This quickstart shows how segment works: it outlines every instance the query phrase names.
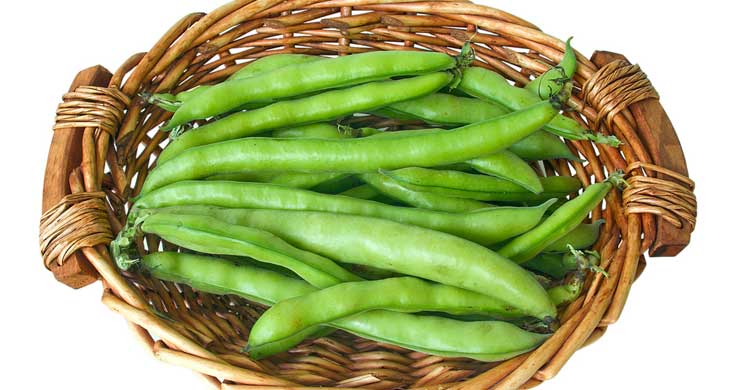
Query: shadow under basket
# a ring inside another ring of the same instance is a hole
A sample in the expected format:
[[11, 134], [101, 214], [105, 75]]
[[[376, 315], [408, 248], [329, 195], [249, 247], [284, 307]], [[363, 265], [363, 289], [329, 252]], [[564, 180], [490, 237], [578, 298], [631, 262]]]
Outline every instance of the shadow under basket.
[[[618, 149], [585, 141], [566, 141], [571, 150], [585, 161], [545, 161], [546, 175], [575, 175], [586, 186], [616, 170], [625, 170], [630, 186], [623, 191], [613, 190], [590, 218], [606, 220], [596, 245], [610, 278], [591, 273], [579, 299], [561, 310], [559, 329], [539, 349], [500, 363], [484, 363], [468, 359], [437, 357], [336, 332], [265, 360], [255, 362], [240, 352], [252, 325], [265, 308], [238, 297], [201, 293], [186, 286], [116, 269], [107, 246], [126, 220], [129, 199], [139, 191], [151, 167], [167, 141], [168, 134], [158, 128], [171, 114], [145, 102], [139, 93], [183, 91], [197, 85], [217, 83], [257, 58], [280, 53], [299, 53], [332, 56], [378, 50], [430, 50], [456, 55], [466, 40], [471, 40], [476, 56], [474, 65], [492, 69], [521, 86], [561, 60], [565, 43], [546, 34], [532, 24], [500, 10], [466, 2], [401, 2], [397, 0], [235, 0], [208, 14], [194, 13], [181, 18], [148, 52], [133, 55], [113, 74], [99, 65], [79, 72], [59, 107], [46, 169], [40, 239], [43, 261], [59, 281], [77, 289], [100, 279], [106, 288], [101, 302], [128, 320], [135, 335], [159, 360], [196, 370], [213, 387], [227, 389], [318, 387], [385, 389], [396, 388], [513, 389], [534, 387], [556, 375], [576, 350], [599, 339], [620, 316], [631, 286], [646, 266], [644, 252], [652, 256], [674, 256], [688, 244], [695, 222], [696, 202], [679, 141], [655, 91], [644, 73], [620, 54], [598, 51], [589, 59], [580, 54], [569, 115], [594, 131], [614, 135], [623, 143]], [[150, 248], [160, 244], [149, 237]]]

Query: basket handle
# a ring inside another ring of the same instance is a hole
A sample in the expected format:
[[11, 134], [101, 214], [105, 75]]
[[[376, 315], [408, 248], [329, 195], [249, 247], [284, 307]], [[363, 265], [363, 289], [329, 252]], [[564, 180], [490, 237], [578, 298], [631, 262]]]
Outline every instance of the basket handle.
[[[685, 177], [688, 173], [686, 162], [683, 151], [675, 130], [667, 114], [658, 99], [645, 99], [631, 104], [628, 108], [636, 121], [638, 134], [653, 160], [653, 164]], [[692, 227], [691, 223], [684, 223], [679, 228], [664, 218], [656, 218], [656, 237], [649, 249], [649, 253], [652, 257], [675, 256], [685, 248], [690, 241]], [[616, 60], [629, 60], [621, 54], [605, 51], [595, 51], [590, 60], [600, 68]], [[656, 177], [685, 185], [682, 181], [673, 176], [658, 173]]]
[[[81, 164], [83, 128], [63, 128], [55, 130], [49, 150], [45, 172], [42, 205], [42, 212], [44, 213], [58, 204], [71, 192], [69, 184], [69, 177], [72, 171]], [[99, 276], [96, 270], [80, 251], [75, 251], [60, 265], [54, 265], [49, 268], [57, 280], [73, 288], [81, 288], [98, 280]], [[77, 74], [69, 89], [69, 93], [81, 86], [96, 86], [107, 87], [113, 75], [102, 66], [98, 65], [83, 70]]]

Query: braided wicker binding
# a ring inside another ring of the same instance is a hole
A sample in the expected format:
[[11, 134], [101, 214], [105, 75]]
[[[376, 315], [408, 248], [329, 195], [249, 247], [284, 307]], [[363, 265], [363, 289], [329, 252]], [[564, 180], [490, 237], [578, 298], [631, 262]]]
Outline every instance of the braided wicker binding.
[[[77, 128], [83, 131], [81, 167], [69, 178], [73, 194], [43, 217], [42, 242], [48, 262], [60, 261], [78, 248], [103, 278], [106, 288], [103, 303], [126, 318], [143, 344], [161, 360], [196, 370], [215, 388], [246, 389], [263, 385], [286, 389], [314, 386], [379, 389], [399, 388], [512, 389], [533, 387], [554, 376], [576, 350], [598, 339], [619, 316], [631, 284], [644, 268], [644, 253], [656, 235], [657, 215], [681, 226], [686, 222], [694, 227], [696, 204], [689, 179], [668, 180], [666, 176], [683, 177], [656, 165], [636, 132], [636, 122], [627, 105], [657, 95], [642, 72], [626, 62], [615, 62], [601, 69], [581, 54], [575, 80], [580, 94], [571, 98], [571, 116], [594, 130], [614, 134], [624, 143], [619, 149], [585, 142], [568, 142], [570, 148], [586, 162], [550, 161], [544, 164], [548, 175], [576, 175], [586, 186], [621, 168], [630, 172], [632, 188], [622, 194], [614, 190], [590, 218], [607, 220], [595, 249], [602, 253], [603, 267], [615, 278], [592, 274], [581, 297], [561, 312], [561, 328], [537, 350], [501, 363], [486, 364], [467, 359], [436, 357], [339, 333], [301, 345], [267, 360], [253, 361], [240, 351], [262, 307], [235, 296], [216, 296], [137, 274], [122, 274], [113, 266], [105, 245], [124, 221], [127, 199], [137, 194], [153, 162], [166, 143], [168, 134], [157, 129], [171, 114], [143, 102], [140, 92], [177, 92], [199, 85], [219, 82], [254, 59], [278, 53], [302, 53], [333, 56], [376, 50], [433, 50], [455, 55], [468, 38], [476, 51], [476, 65], [495, 70], [521, 86], [561, 59], [565, 43], [544, 33], [526, 21], [499, 10], [466, 2], [431, 2], [406, 3], [401, 0], [237, 0], [207, 14], [189, 14], [172, 27], [149, 52], [134, 55], [113, 75], [107, 88], [79, 88], [59, 107], [57, 128]], [[176, 249], [147, 236], [149, 248]]]

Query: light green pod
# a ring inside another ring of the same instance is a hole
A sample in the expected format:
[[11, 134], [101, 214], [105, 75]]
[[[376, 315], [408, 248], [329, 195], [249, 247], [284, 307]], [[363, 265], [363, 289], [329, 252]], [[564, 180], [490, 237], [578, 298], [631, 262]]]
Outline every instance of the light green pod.
[[214, 181], [186, 181], [172, 184], [154, 191], [136, 200], [134, 210], [191, 205], [201, 205], [230, 208], [253, 208], [320, 211], [377, 217], [449, 233], [484, 245], [488, 245], [506, 240], [528, 231], [538, 224], [552, 201], [547, 201], [541, 205], [532, 207], [497, 207], [465, 213], [452, 213], [387, 205], [377, 202], [262, 183]]
[[543, 191], [538, 194], [533, 193], [525, 188], [510, 181], [490, 176], [447, 170], [438, 170], [415, 167], [411, 167], [392, 171], [383, 171], [386, 175], [415, 190], [440, 194], [448, 196], [489, 201], [542, 201], [548, 199], [563, 197], [581, 188], [581, 182], [574, 177], [556, 176], [539, 178]]
[[460, 213], [478, 210], [494, 206], [487, 203], [468, 199], [458, 198], [454, 198], [433, 193], [416, 191], [403, 185], [397, 181], [381, 173], [370, 173], [360, 175], [360, 178], [368, 184], [370, 188], [374, 188], [378, 192], [389, 197], [397, 200], [414, 207], [431, 210]]
[[[451, 319], [381, 310], [372, 310], [335, 321], [329, 325], [372, 340], [380, 341], [439, 356], [456, 357], [466, 357], [486, 361], [504, 360], [534, 349], [549, 336], [525, 331], [512, 324], [496, 321], [463, 322]], [[229, 260], [205, 256], [167, 252], [145, 255], [140, 263], [144, 269], [160, 279], [187, 284], [201, 291], [218, 294], [235, 294], [259, 303], [268, 305], [316, 291], [314, 287], [301, 280], [290, 278], [265, 270], [236, 264]], [[309, 331], [300, 333], [274, 346], [248, 352], [252, 358], [260, 358], [289, 349], [305, 339], [318, 333]]]
[[369, 310], [382, 309], [403, 312], [438, 311], [453, 314], [488, 314], [506, 318], [519, 317], [510, 306], [491, 297], [470, 291], [446, 285], [431, 283], [412, 277], [398, 277], [380, 280], [344, 283], [280, 302], [274, 305], [259, 318], [251, 330], [248, 341], [249, 349], [259, 348], [269, 343], [275, 343], [292, 336], [304, 330]]
[[[158, 167], [184, 151], [197, 146], [207, 145], [254, 135], [265, 131], [279, 128], [333, 120], [343, 116], [372, 109], [400, 101], [426, 95], [448, 84], [454, 78], [450, 73], [440, 72], [398, 80], [373, 82], [342, 89], [327, 91], [311, 96], [290, 100], [279, 101], [258, 109], [235, 113], [205, 125], [186, 131], [165, 148], [158, 158]], [[241, 168], [233, 171], [250, 170]], [[289, 166], [286, 170], [291, 170]]]
[[526, 233], [513, 239], [500, 249], [499, 253], [518, 263], [523, 263], [533, 258], [547, 247], [566, 235], [578, 226], [594, 208], [598, 206], [613, 187], [614, 183], [618, 184], [621, 175], [612, 175], [607, 181], [590, 185], [577, 197], [565, 203], [556, 210], [538, 226]]
[[539, 177], [530, 165], [515, 154], [507, 150], [473, 159], [466, 162], [469, 166], [481, 173], [489, 175], [512, 182], [536, 194], [543, 192], [543, 187]]
[[484, 294], [501, 301], [514, 308], [515, 312], [534, 317], [550, 322], [556, 313], [544, 290], [531, 274], [513, 262], [480, 245], [458, 237], [431, 230], [381, 219], [343, 214], [303, 211], [228, 209], [197, 207], [180, 207], [156, 212], [198, 214], [217, 218], [232, 224], [245, 226], [270, 232], [297, 247], [342, 262], [365, 265], [418, 277]]
[[146, 233], [158, 235], [165, 240], [182, 247], [204, 253], [220, 255], [248, 256], [260, 261], [285, 267], [315, 286], [322, 288], [336, 284], [342, 281], [354, 281], [362, 279], [324, 257], [293, 247], [270, 232], [249, 227], [231, 225], [207, 216], [160, 213], [155, 213], [145, 217], [140, 229]]
[[432, 52], [376, 51], [333, 58], [328, 60], [303, 63], [280, 68], [275, 71], [261, 73], [255, 76], [231, 80], [215, 85], [183, 103], [174, 114], [167, 127], [172, 128], [196, 119], [203, 119], [228, 112], [247, 103], [284, 98], [335, 88], [339, 88], [399, 76], [416, 76], [450, 69], [457, 63], [447, 54]]

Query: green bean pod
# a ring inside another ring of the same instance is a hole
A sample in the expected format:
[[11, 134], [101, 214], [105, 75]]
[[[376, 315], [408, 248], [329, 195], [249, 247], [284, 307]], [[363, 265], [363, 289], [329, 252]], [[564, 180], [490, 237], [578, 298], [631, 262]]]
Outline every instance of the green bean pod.
[[548, 201], [537, 207], [497, 207], [466, 213], [451, 213], [386, 205], [376, 202], [335, 195], [323, 194], [310, 191], [260, 183], [209, 181], [190, 181], [175, 183], [152, 192], [137, 200], [134, 206], [134, 210], [191, 205], [200, 205], [231, 208], [254, 208], [320, 211], [376, 217], [449, 233], [485, 245], [500, 242], [528, 231], [538, 224], [552, 201]]
[[515, 314], [510, 306], [488, 296], [446, 285], [431, 283], [412, 277], [399, 277], [380, 280], [344, 283], [280, 302], [274, 305], [261, 316], [251, 329], [248, 342], [249, 350], [260, 348], [266, 344], [278, 342], [309, 328], [328, 323], [348, 316], [375, 309], [384, 309], [402, 312], [437, 311], [453, 314], [478, 314], [489, 313], [505, 318], [514, 318]]
[[[542, 102], [530, 108], [483, 122], [444, 132], [434, 132], [406, 137], [370, 137], [342, 140], [320, 139], [288, 139], [246, 138], [192, 148], [173, 158], [151, 170], [141, 190], [141, 194], [174, 182], [205, 177], [221, 172], [255, 171], [286, 171], [364, 173], [384, 169], [394, 169], [412, 166], [437, 166], [460, 162], [500, 151], [535, 131], [557, 114], [556, 108], [549, 102]], [[200, 127], [185, 134], [164, 150], [169, 150]], [[210, 131], [197, 134], [212, 134]]]
[[614, 174], [606, 181], [588, 186], [581, 195], [565, 203], [556, 210], [538, 226], [526, 233], [513, 239], [499, 250], [500, 254], [518, 263], [523, 263], [531, 259], [550, 245], [566, 235], [578, 226], [594, 208], [600, 204], [614, 185], [620, 183], [620, 174]]
[[273, 264], [287, 268], [315, 286], [322, 288], [336, 284], [342, 281], [362, 280], [326, 258], [294, 247], [269, 232], [248, 227], [229, 224], [205, 215], [193, 215], [173, 214], [161, 212], [148, 215], [141, 224], [141, 230], [146, 233], [158, 235], [165, 240], [182, 247], [204, 253], [223, 255], [248, 256], [260, 261]]
[[557, 252], [544, 252], [521, 264], [526, 269], [546, 275], [556, 279], [562, 279], [570, 272], [577, 270], [577, 265], [576, 258], [569, 253]]
[[280, 301], [314, 292], [317, 288], [299, 279], [292, 278], [273, 271], [212, 256], [172, 252], [156, 252], [143, 256], [140, 261], [140, 265], [153, 276], [159, 279], [185, 284], [198, 290], [221, 295], [233, 293], [255, 302], [271, 306]]
[[226, 81], [209, 88], [186, 101], [178, 108], [167, 127], [171, 128], [198, 119], [204, 119], [225, 113], [251, 102], [285, 98], [328, 89], [337, 88], [400, 76], [410, 76], [421, 75], [450, 69], [456, 65], [455, 59], [445, 54], [432, 52], [376, 51], [347, 56], [343, 56], [325, 60], [291, 65], [281, 68], [274, 72], [266, 72], [250, 77]]
[[548, 199], [563, 197], [580, 189], [581, 185], [580, 181], [573, 177], [557, 176], [538, 178], [544, 191], [537, 195], [527, 190], [522, 186], [515, 184], [511, 181], [489, 176], [448, 170], [437, 170], [415, 167], [410, 167], [392, 171], [382, 171], [388, 176], [408, 187], [417, 190], [450, 196], [489, 201], [520, 201], [535, 200], [540, 201]]
[[361, 179], [378, 192], [392, 198], [414, 207], [431, 210], [461, 213], [492, 207], [492, 205], [482, 202], [469, 199], [459, 198], [454, 198], [432, 193], [415, 191], [402, 185], [402, 184], [386, 175], [378, 173], [369, 173], [360, 175]]
[[197, 207], [187, 207], [152, 212], [200, 214], [220, 219], [229, 223], [268, 231], [295, 246], [341, 262], [366, 265], [418, 277], [484, 294], [510, 305], [518, 313], [535, 317], [550, 322], [555, 315], [555, 310], [542, 287], [529, 273], [513, 262], [480, 245], [449, 234], [381, 219], [351, 215], [306, 211], [231, 209]]
[[371, 186], [367, 184], [362, 184], [362, 185], [349, 189], [338, 194], [338, 195], [343, 196], [360, 199], [366, 200], [370, 200], [375, 198], [381, 195], [381, 193]]
[[[508, 150], [524, 160], [533, 161], [557, 159], [579, 160], [560, 138], [550, 133], [539, 130], [516, 142], [508, 147]], [[443, 129], [417, 129], [415, 130], [389, 131], [377, 133], [372, 136], [380, 137], [387, 136], [391, 137], [400, 136], [407, 136], [427, 133], [432, 132], [447, 131]]]
[[[542, 186], [539, 178], [530, 165], [524, 161], [518, 156], [507, 150], [503, 150], [494, 153], [468, 160], [464, 163], [466, 167], [475, 169], [479, 172], [487, 174], [510, 181], [523, 187], [534, 193], [542, 192]], [[445, 130], [441, 129], [419, 129], [415, 130], [383, 132], [370, 137], [386, 138], [403, 137], [432, 133], [436, 133]]]
[[532, 167], [518, 156], [507, 150], [495, 153], [466, 161], [468, 165], [478, 172], [506, 180], [510, 181], [534, 193], [541, 193], [543, 189], [540, 179]]
[[353, 138], [354, 136], [353, 132], [348, 129], [341, 129], [337, 126], [327, 123], [317, 123], [306, 125], [273, 130], [270, 135], [273, 138], [317, 138], [340, 139]]
[[[463, 322], [451, 319], [409, 314], [383, 310], [374, 310], [338, 320], [330, 325], [360, 336], [439, 356], [459, 356], [488, 361], [504, 360], [535, 348], [549, 336], [525, 331], [511, 324], [497, 321]], [[262, 304], [269, 305], [316, 291], [316, 288], [303, 281], [253, 267], [236, 264], [228, 260], [206, 256], [167, 252], [159, 252], [144, 256], [140, 262], [143, 268], [159, 279], [187, 284], [201, 291], [218, 294], [234, 294]], [[308, 336], [301, 333], [266, 351], [250, 351], [251, 358], [259, 358], [291, 348]]]
[[[224, 180], [258, 182], [263, 182], [282, 185], [297, 188], [308, 189], [325, 183], [341, 179], [346, 175], [339, 173], [332, 173], [328, 172], [316, 173], [310, 173], [288, 172], [281, 173], [261, 172], [239, 172], [231, 173], [219, 174], [207, 177], [206, 180]], [[274, 130], [271, 135], [271, 137], [294, 138], [350, 138], [354, 135], [350, 132], [340, 131], [337, 126], [326, 123], [318, 123], [286, 129]]]
[[[231, 75], [227, 80], [235, 80], [242, 79], [290, 65], [312, 62], [321, 60], [326, 58], [301, 54], [290, 54], [286, 53], [267, 56], [251, 62]], [[155, 104], [168, 111], [174, 112], [179, 108], [181, 104], [192, 99], [212, 87], [212, 85], [199, 85], [192, 88], [174, 95], [168, 93], [156, 94], [152, 95], [148, 100], [151, 103]]]
[[530, 161], [557, 159], [579, 160], [562, 140], [558, 137], [546, 131], [541, 130], [535, 132], [523, 139], [510, 146], [508, 150], [525, 160]]
[[551, 68], [544, 73], [528, 83], [524, 88], [537, 96], [543, 98], [550, 96], [555, 91], [560, 89], [562, 83], [572, 78], [577, 68], [577, 61], [575, 53], [571, 45], [572, 36], [566, 42], [564, 55], [559, 64], [555, 67]]
[[[432, 94], [424, 97], [397, 103], [379, 110], [376, 114], [396, 119], [407, 120], [422, 120], [428, 123], [454, 126], [475, 123], [492, 119], [509, 111], [486, 101], [472, 98], [466, 98], [443, 94]], [[509, 150], [525, 160], [533, 161], [562, 158], [573, 160], [578, 159], [557, 136], [541, 130], [532, 134], [510, 146]], [[447, 99], [442, 96], [452, 96]], [[400, 112], [397, 108], [401, 108]]]
[[421, 120], [427, 123], [442, 125], [450, 125], [454, 126], [479, 122], [506, 114], [510, 111], [498, 105], [478, 99], [462, 97], [441, 93], [435, 93], [422, 97], [392, 104], [376, 112], [376, 114], [390, 117]]
[[[500, 104], [511, 110], [519, 110], [531, 106], [542, 99], [528, 90], [513, 86], [501, 75], [493, 71], [478, 67], [469, 67], [463, 71], [461, 80], [458, 88], [472, 96]], [[583, 127], [577, 122], [565, 116], [557, 115], [550, 123], [546, 124], [545, 129], [559, 136], [574, 140], [591, 140], [595, 142], [618, 146], [620, 142], [613, 136], [609, 136], [593, 133]]]
[[596, 242], [600, 233], [600, 227], [606, 222], [602, 219], [601, 219], [593, 223], [587, 224], [581, 224], [564, 236], [546, 247], [543, 251], [546, 252], [567, 252], [571, 246], [574, 249], [583, 249], [588, 248]]
[[185, 132], [163, 150], [158, 159], [158, 165], [162, 165], [167, 161], [186, 150], [194, 147], [253, 135], [267, 130], [316, 122], [323, 122], [354, 113], [365, 111], [400, 101], [426, 95], [448, 84], [454, 77], [448, 72], [439, 72], [400, 80], [373, 82], [344, 89], [334, 90], [307, 97], [292, 100], [280, 101], [258, 109], [236, 113], [194, 129]]
[[579, 296], [583, 287], [585, 279], [585, 272], [575, 272], [566, 279], [563, 284], [550, 288], [547, 290], [551, 300], [556, 306], [561, 306], [567, 304], [576, 300]]
[[355, 175], [344, 173], [339, 173], [338, 175], [329, 180], [320, 183], [310, 188], [310, 190], [320, 193], [327, 194], [336, 194], [351, 189], [364, 183]]

